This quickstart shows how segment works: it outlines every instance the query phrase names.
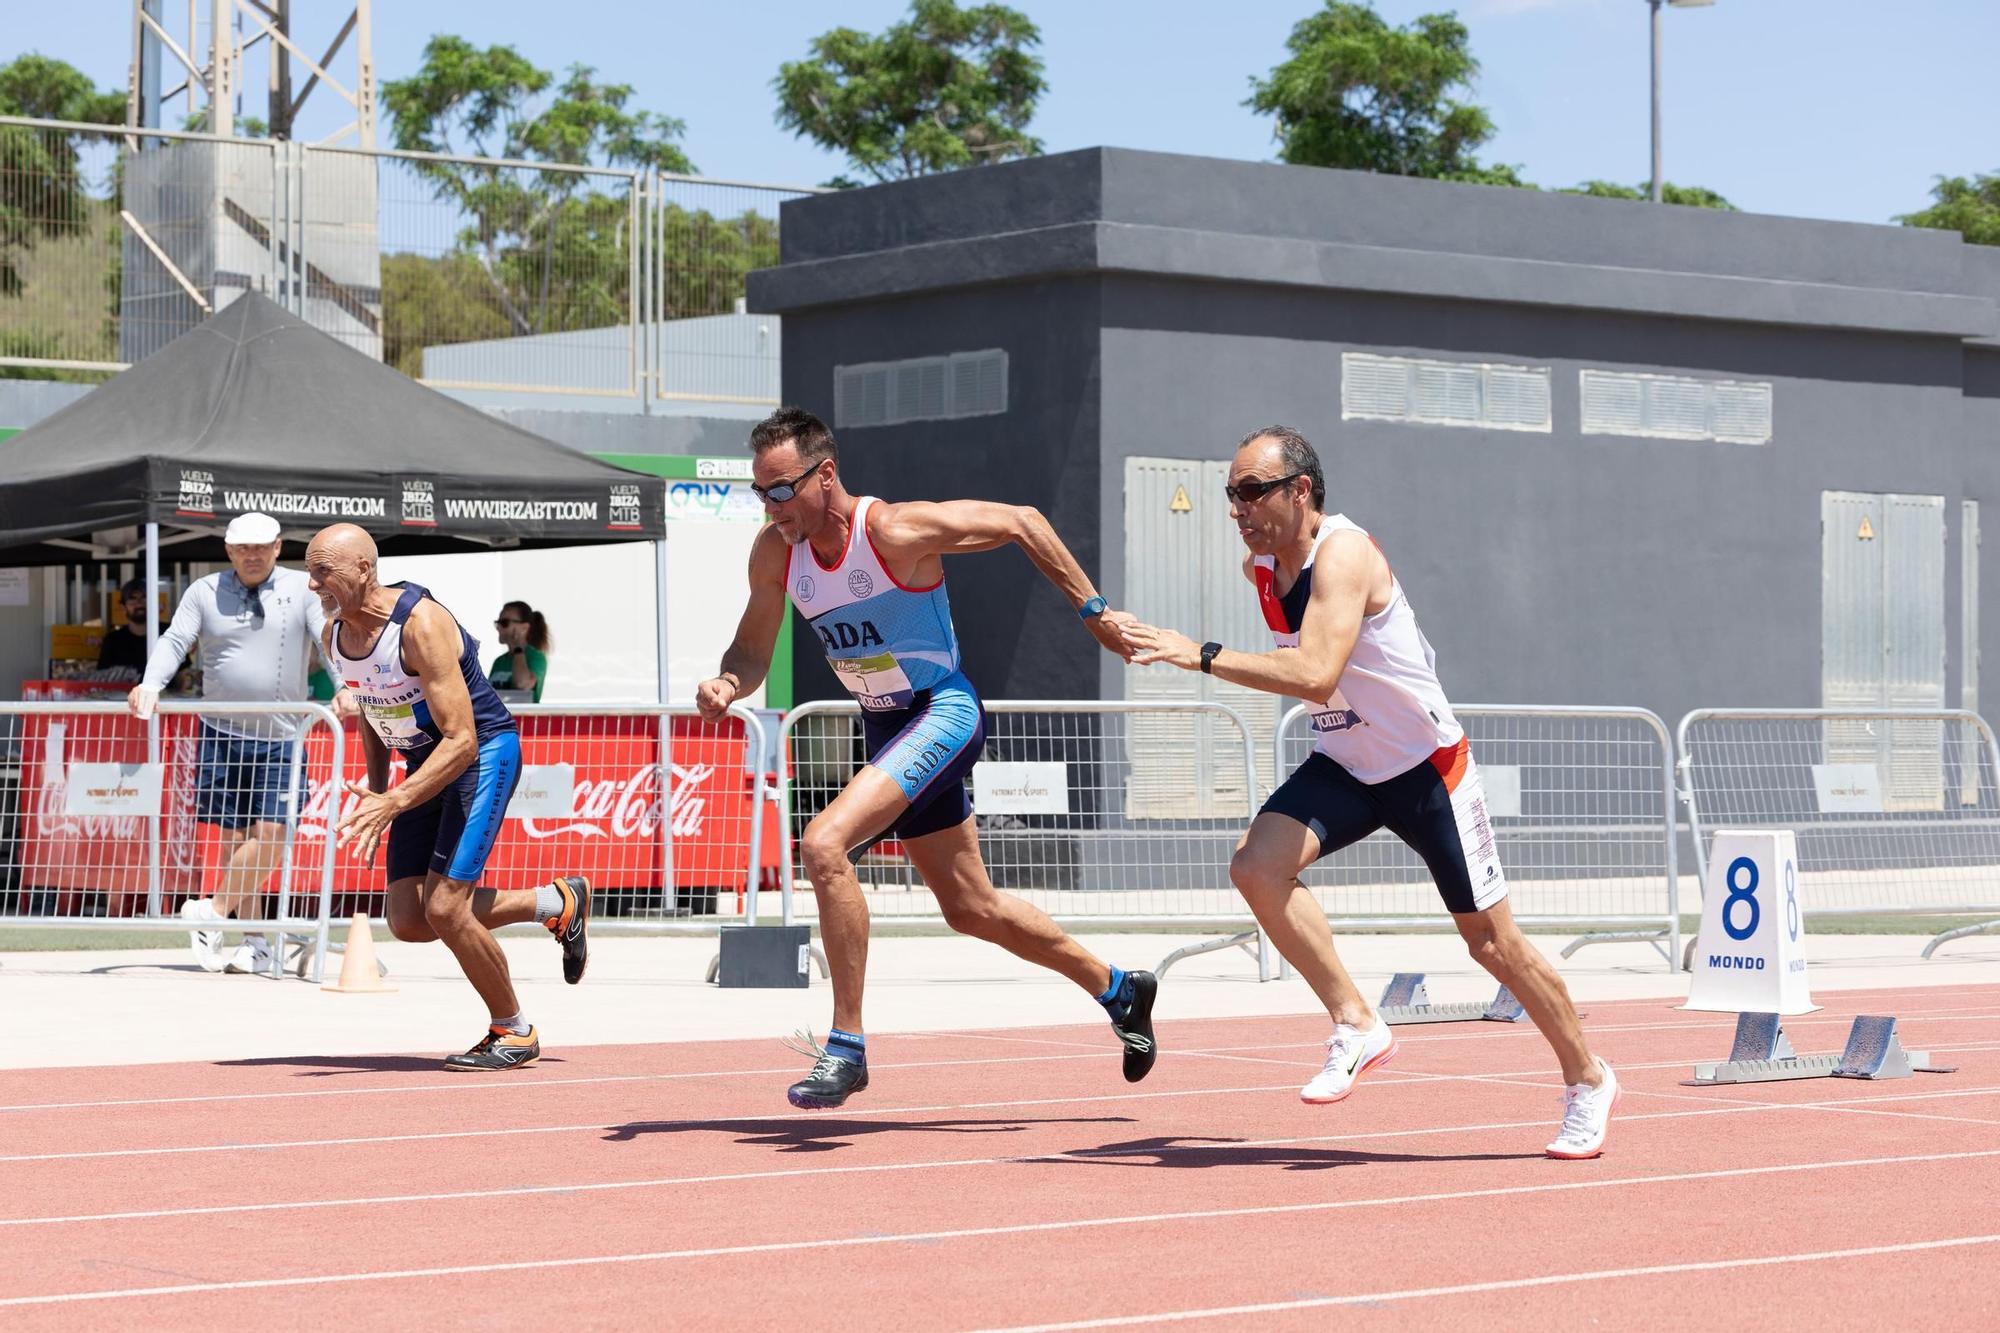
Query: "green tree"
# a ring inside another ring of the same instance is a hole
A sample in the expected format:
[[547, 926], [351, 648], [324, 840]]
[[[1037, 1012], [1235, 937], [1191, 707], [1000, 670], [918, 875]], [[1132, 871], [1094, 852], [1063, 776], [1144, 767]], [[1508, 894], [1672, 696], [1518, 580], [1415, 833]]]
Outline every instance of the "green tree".
[[1906, 226], [1959, 231], [1969, 243], [2000, 246], [2000, 173], [1963, 177], [1937, 177], [1932, 190], [1933, 205], [1921, 211], [1896, 217], [1896, 221]]
[[[1043, 144], [1026, 132], [1039, 98], [1046, 90], [1042, 60], [1030, 51], [1040, 43], [1039, 30], [1023, 13], [996, 3], [961, 8], [951, 0], [912, 0], [910, 17], [876, 36], [838, 27], [813, 39], [808, 59], [784, 63], [772, 85], [778, 94], [777, 124], [845, 156], [855, 170], [878, 183], [1039, 154]], [[830, 184], [845, 186], [856, 183], [843, 177]]]
[[[0, 296], [19, 296], [22, 291], [22, 259], [39, 238], [77, 235], [91, 226], [89, 190], [83, 169], [81, 136], [70, 132], [0, 125]], [[124, 94], [94, 88], [85, 74], [62, 61], [29, 52], [0, 67], [0, 115], [100, 124], [122, 123], [125, 113]]]
[[1481, 167], [1474, 154], [1496, 131], [1485, 109], [1454, 98], [1469, 89], [1480, 67], [1470, 52], [1469, 32], [1453, 13], [1427, 14], [1402, 27], [1390, 27], [1368, 4], [1328, 0], [1323, 9], [1296, 24], [1286, 43], [1291, 58], [1272, 69], [1267, 79], [1252, 78], [1252, 95], [1244, 105], [1274, 118], [1281, 162], [1352, 169], [1396, 175], [1522, 185], [1513, 167]]
[[[1701, 187], [1688, 187], [1662, 182], [1662, 203], [1724, 211], [1739, 211], [1733, 204], [1717, 192]], [[1594, 197], [1641, 201], [1650, 200], [1650, 183], [1631, 186], [1600, 180], [1592, 180], [1558, 192]]]
[[[480, 50], [460, 37], [441, 35], [430, 39], [417, 74], [383, 84], [381, 98], [397, 149], [511, 159], [569, 167], [606, 166], [692, 173], [694, 168], [675, 141], [685, 130], [681, 121], [630, 108], [631, 86], [598, 83], [591, 68], [574, 65], [560, 81], [505, 45]], [[591, 188], [598, 178], [572, 171], [499, 166], [489, 162], [419, 162], [411, 166], [468, 220], [456, 238], [457, 250], [475, 260], [486, 276], [489, 295], [515, 334], [574, 329], [621, 322], [629, 300], [629, 210], [625, 199]]]

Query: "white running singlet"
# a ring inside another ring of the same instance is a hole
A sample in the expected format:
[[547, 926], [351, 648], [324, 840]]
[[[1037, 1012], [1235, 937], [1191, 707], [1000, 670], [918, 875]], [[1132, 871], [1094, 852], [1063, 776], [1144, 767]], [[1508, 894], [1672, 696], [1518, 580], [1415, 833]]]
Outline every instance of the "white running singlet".
[[[1307, 701], [1317, 738], [1316, 748], [1364, 783], [1378, 783], [1405, 772], [1464, 739], [1464, 733], [1449, 706], [1435, 671], [1435, 653], [1419, 628], [1413, 611], [1393, 570], [1390, 603], [1378, 613], [1364, 617], [1355, 644], [1332, 697], [1324, 702]], [[1298, 647], [1300, 627], [1310, 598], [1313, 564], [1321, 547], [1337, 530], [1369, 534], [1342, 514], [1324, 516], [1307, 562], [1294, 585], [1281, 597], [1275, 590], [1275, 558], [1263, 555], [1254, 557], [1254, 575], [1261, 609], [1279, 647]]]

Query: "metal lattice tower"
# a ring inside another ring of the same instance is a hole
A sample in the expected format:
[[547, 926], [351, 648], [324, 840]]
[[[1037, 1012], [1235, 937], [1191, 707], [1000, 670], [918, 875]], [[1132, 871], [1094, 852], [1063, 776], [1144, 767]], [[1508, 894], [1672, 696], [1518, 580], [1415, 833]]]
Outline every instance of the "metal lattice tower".
[[[322, 87], [348, 104], [354, 119], [316, 142], [335, 145], [358, 135], [358, 146], [372, 149], [376, 140], [376, 83], [372, 51], [371, 0], [356, 0], [316, 59], [293, 29], [294, 0], [131, 0], [131, 63], [128, 75], [127, 125], [136, 128], [174, 128], [161, 120], [173, 98], [184, 98], [186, 118], [202, 117], [201, 128], [212, 134], [233, 135], [246, 91], [246, 70], [257, 56], [265, 68], [267, 134], [289, 141], [307, 100]], [[336, 4], [311, 7], [336, 16], [347, 5], [336, 0]]]

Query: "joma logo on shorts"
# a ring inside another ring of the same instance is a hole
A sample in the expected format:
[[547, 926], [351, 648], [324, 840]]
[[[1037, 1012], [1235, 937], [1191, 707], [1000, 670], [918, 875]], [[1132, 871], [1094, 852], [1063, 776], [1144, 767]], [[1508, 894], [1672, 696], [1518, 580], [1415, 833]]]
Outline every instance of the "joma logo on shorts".
[[844, 622], [818, 625], [814, 627], [829, 651], [873, 645], [878, 646], [883, 645], [883, 639], [872, 622], [863, 620], [859, 626]]
[[925, 779], [949, 759], [953, 752], [953, 748], [941, 741], [934, 741], [926, 744], [910, 765], [906, 765], [902, 775], [906, 782], [916, 784]]

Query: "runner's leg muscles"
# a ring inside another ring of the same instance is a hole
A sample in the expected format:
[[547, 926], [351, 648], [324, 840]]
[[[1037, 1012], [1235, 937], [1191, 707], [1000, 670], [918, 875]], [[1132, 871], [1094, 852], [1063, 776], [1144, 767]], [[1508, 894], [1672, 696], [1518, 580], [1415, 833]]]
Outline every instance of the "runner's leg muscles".
[[1473, 958], [1516, 996], [1558, 1058], [1566, 1085], [1597, 1081], [1597, 1065], [1588, 1048], [1575, 1007], [1564, 981], [1545, 956], [1524, 937], [1513, 919], [1509, 903], [1504, 898], [1491, 907], [1476, 913], [1453, 913], [1453, 919]]
[[1300, 872], [1318, 858], [1320, 847], [1314, 832], [1291, 816], [1266, 811], [1256, 817], [1231, 859], [1231, 879], [1272, 943], [1312, 989], [1334, 1022], [1365, 1028], [1374, 1024], [1374, 1010], [1352, 981], [1337, 953], [1326, 914], [1299, 880]]
[[957, 932], [991, 942], [1028, 961], [1060, 973], [1097, 997], [1110, 985], [1111, 970], [1033, 904], [994, 889], [979, 852], [975, 820], [969, 816], [957, 826], [905, 841], [905, 848], [917, 870], [938, 901], [947, 924]]
[[880, 837], [910, 806], [898, 784], [879, 768], [864, 766], [837, 797], [809, 823], [799, 842], [800, 859], [816, 895], [821, 934], [834, 992], [833, 1027], [856, 1034], [862, 1031], [862, 1002], [868, 946], [869, 914], [849, 855], [852, 850]]

